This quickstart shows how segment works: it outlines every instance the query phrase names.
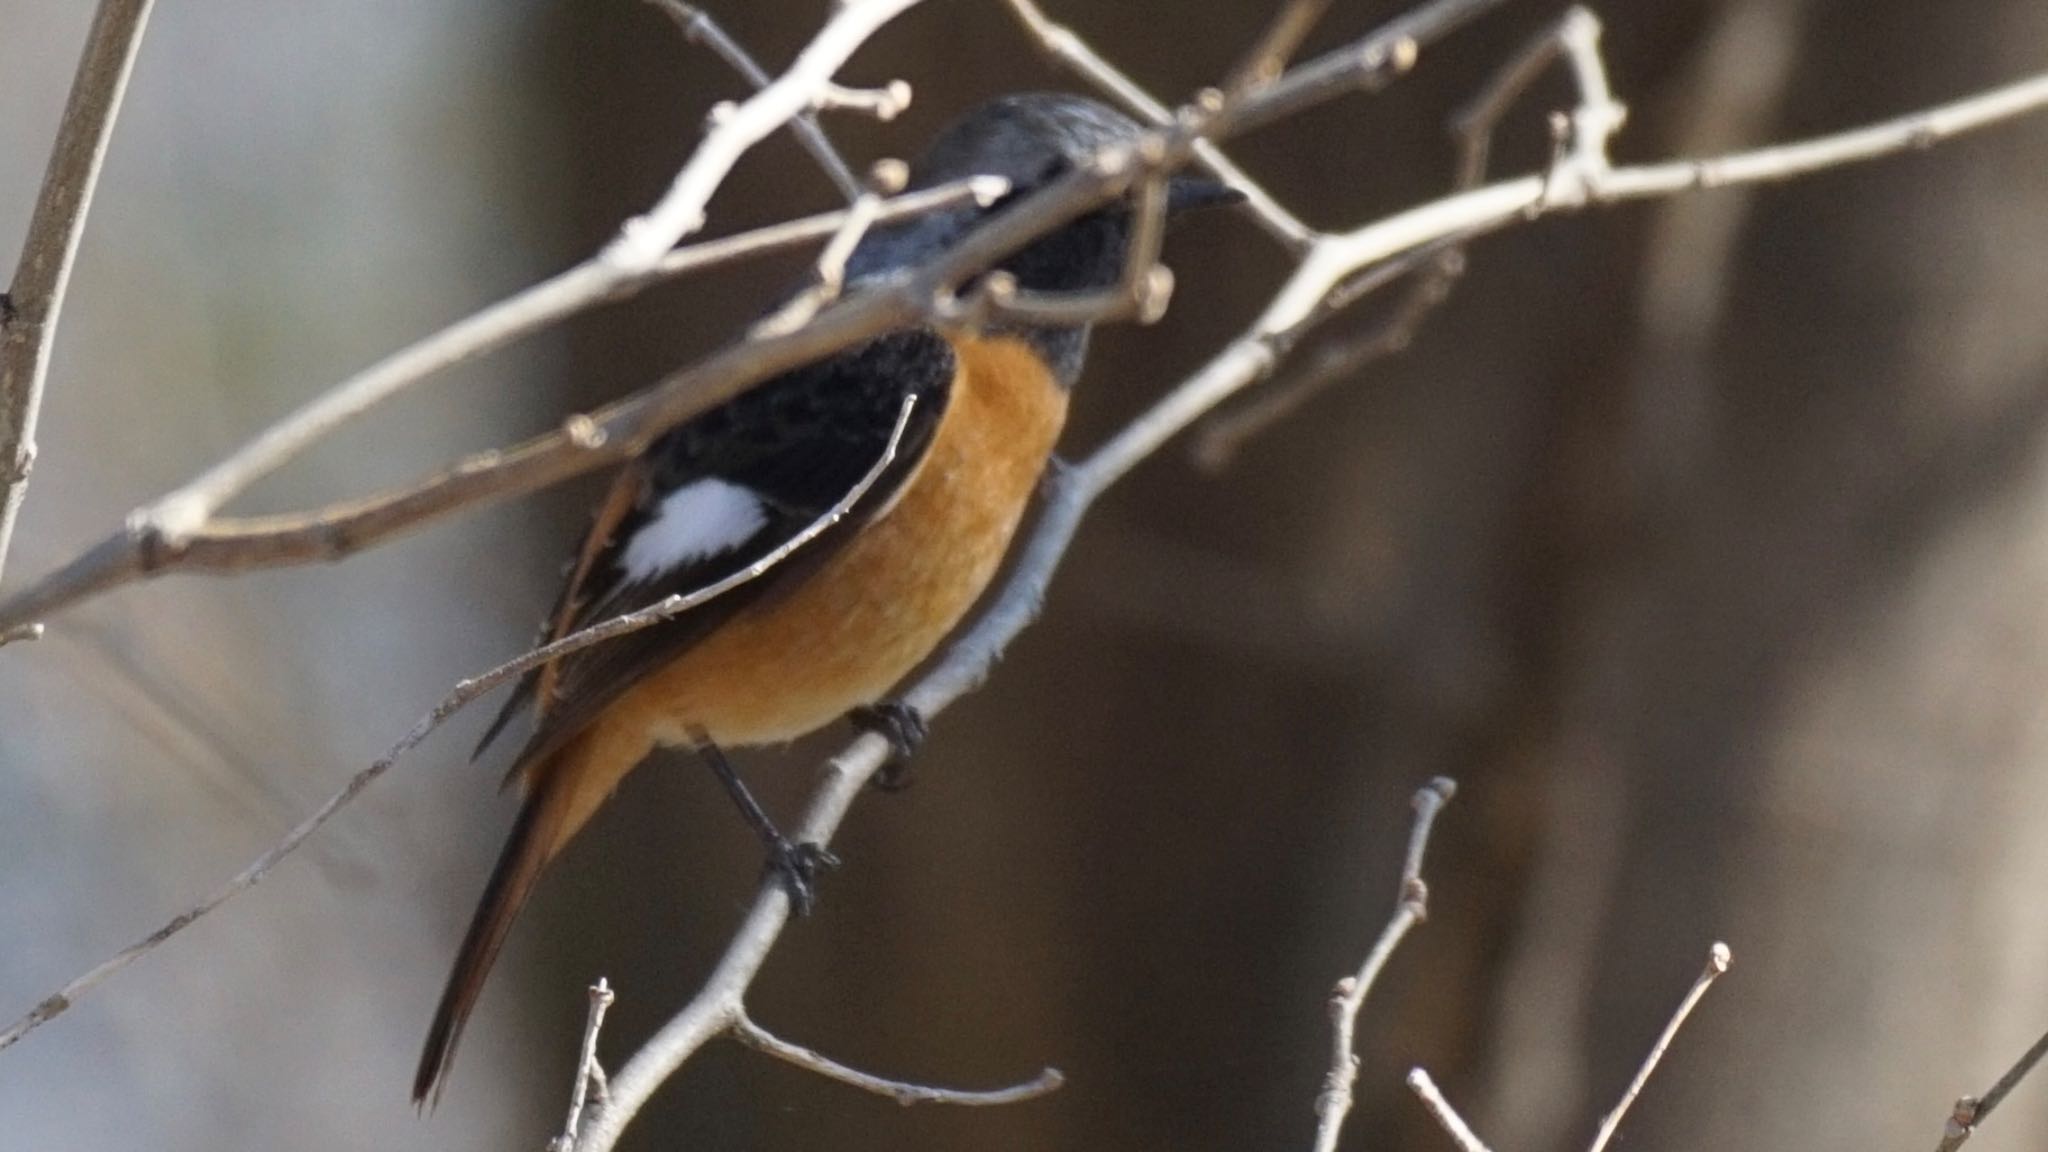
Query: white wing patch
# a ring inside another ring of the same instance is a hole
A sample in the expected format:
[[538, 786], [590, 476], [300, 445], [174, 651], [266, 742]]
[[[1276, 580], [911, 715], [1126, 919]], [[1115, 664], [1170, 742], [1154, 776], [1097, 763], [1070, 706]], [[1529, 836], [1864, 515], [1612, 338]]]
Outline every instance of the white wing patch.
[[670, 570], [724, 553], [742, 545], [767, 525], [767, 516], [761, 500], [751, 489], [714, 477], [705, 477], [675, 490], [664, 498], [655, 517], [631, 537], [620, 561], [629, 582], [646, 581]]

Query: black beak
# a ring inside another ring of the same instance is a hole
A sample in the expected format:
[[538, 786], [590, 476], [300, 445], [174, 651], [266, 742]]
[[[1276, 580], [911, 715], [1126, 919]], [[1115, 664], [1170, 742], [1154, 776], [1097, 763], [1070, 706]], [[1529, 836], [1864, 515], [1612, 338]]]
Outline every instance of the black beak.
[[1170, 219], [1201, 209], [1234, 205], [1243, 202], [1245, 198], [1243, 194], [1219, 181], [1206, 176], [1179, 174], [1168, 179], [1167, 214]]

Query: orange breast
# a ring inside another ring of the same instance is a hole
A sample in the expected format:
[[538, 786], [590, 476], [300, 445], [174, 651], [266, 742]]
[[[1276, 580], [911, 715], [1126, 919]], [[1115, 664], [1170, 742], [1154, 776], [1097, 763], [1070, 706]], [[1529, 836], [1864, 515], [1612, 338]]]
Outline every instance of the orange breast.
[[645, 679], [608, 711], [598, 724], [639, 731], [662, 743], [685, 744], [698, 727], [724, 746], [784, 742], [830, 723], [854, 706], [877, 700], [937, 647], [983, 592], [1000, 563], [1064, 422], [1067, 398], [1035, 353], [1017, 339], [955, 340], [959, 365], [944, 416], [921, 466], [883, 517], [868, 526], [798, 588], [736, 616], [669, 666]]

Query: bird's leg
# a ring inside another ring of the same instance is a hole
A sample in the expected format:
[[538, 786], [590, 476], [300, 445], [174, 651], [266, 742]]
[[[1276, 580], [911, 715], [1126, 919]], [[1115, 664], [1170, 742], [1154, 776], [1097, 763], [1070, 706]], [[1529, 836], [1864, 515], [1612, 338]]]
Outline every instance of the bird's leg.
[[793, 907], [799, 916], [808, 916], [816, 903], [815, 882], [820, 872], [838, 867], [841, 860], [821, 845], [809, 842], [793, 843], [780, 832], [743, 782], [734, 766], [720, 747], [701, 731], [693, 733], [697, 751], [705, 758], [747, 822], [761, 838], [767, 850], [767, 870], [777, 876], [789, 894]]
[[848, 721], [858, 730], [882, 735], [891, 745], [891, 757], [873, 777], [873, 783], [879, 790], [894, 792], [908, 787], [910, 782], [910, 761], [928, 733], [927, 721], [917, 709], [899, 700], [889, 700], [854, 708], [848, 714]]

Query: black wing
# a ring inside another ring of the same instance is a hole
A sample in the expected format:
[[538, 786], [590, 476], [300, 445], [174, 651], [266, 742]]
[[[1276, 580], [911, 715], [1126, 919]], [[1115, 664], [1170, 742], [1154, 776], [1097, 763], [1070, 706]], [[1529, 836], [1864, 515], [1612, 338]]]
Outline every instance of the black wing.
[[696, 593], [749, 569], [827, 516], [874, 472], [896, 439], [896, 455], [839, 522], [777, 561], [774, 568], [668, 620], [561, 658], [528, 674], [479, 747], [479, 754], [526, 703], [537, 702], [537, 727], [513, 771], [556, 752], [633, 684], [672, 660], [770, 587], [803, 574], [841, 546], [878, 509], [885, 508], [921, 463], [944, 411], [955, 369], [952, 349], [938, 333], [917, 329], [889, 334], [834, 358], [787, 373], [667, 434], [623, 470], [578, 553], [545, 636], [552, 641], [597, 622], [648, 607], [672, 595]]

